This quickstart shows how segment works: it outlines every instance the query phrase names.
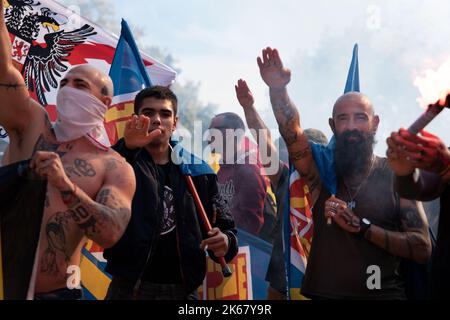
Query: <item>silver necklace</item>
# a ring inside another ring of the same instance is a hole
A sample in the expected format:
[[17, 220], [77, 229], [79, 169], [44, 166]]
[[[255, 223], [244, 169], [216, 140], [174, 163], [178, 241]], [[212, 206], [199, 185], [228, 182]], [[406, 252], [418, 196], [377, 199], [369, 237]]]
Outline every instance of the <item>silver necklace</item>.
[[350, 210], [354, 210], [356, 207], [356, 198], [358, 195], [361, 189], [366, 183], [372, 172], [375, 161], [375, 157], [373, 156], [372, 155], [371, 165], [367, 175], [366, 176], [360, 184], [356, 191], [354, 195], [352, 197], [350, 190], [347, 185], [345, 181], [345, 179], [343, 179], [343, 183], [350, 201], [347, 202], [347, 206]]

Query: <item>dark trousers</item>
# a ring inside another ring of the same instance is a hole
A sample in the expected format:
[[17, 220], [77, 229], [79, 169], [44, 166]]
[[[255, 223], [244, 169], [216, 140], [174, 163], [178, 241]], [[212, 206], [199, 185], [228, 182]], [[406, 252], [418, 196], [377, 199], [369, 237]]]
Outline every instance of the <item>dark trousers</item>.
[[199, 300], [199, 296], [197, 291], [187, 293], [182, 284], [157, 284], [144, 281], [141, 283], [136, 293], [135, 290], [135, 283], [122, 278], [114, 277], [109, 287], [105, 300]]

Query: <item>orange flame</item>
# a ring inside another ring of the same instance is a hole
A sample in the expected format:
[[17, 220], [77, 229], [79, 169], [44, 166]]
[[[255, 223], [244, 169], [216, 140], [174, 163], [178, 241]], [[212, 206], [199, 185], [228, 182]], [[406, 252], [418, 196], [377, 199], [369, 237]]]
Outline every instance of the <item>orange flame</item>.
[[428, 105], [436, 102], [439, 100], [441, 105], [444, 105], [447, 95], [450, 94], [450, 57], [448, 57], [446, 61], [440, 66], [436, 70], [430, 69], [426, 69], [421, 76], [416, 77], [414, 84], [420, 91], [421, 97], [417, 100], [423, 108], [427, 108]]

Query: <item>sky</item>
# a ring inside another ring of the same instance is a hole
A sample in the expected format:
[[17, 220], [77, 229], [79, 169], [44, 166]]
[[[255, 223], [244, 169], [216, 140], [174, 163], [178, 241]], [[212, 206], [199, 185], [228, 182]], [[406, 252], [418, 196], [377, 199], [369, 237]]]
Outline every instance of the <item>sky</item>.
[[[441, 87], [450, 89], [450, 68], [445, 69], [446, 62], [450, 67], [450, 19], [450, 0], [391, 0], [387, 1], [345, 0], [336, 1], [326, 0], [309, 1], [287, 0], [270, 1], [264, 0], [216, 0], [112, 1], [118, 18], [124, 18], [132, 25], [145, 30], [142, 42], [164, 48], [178, 60], [177, 65], [182, 71], [177, 80], [182, 83], [188, 80], [201, 82], [200, 100], [220, 105], [217, 112], [232, 111], [244, 116], [235, 96], [234, 85], [240, 78], [247, 80], [255, 96], [257, 108], [270, 128], [277, 129], [270, 105], [268, 89], [260, 78], [256, 60], [262, 49], [269, 46], [279, 49], [284, 65], [292, 70], [292, 80], [288, 89], [292, 99], [300, 110], [301, 120], [303, 128], [318, 128], [331, 137], [328, 121], [334, 102], [343, 92], [354, 44], [359, 43], [361, 89], [372, 101], [381, 118], [376, 153], [384, 156], [386, 148], [385, 140], [391, 132], [410, 125], [424, 111], [418, 101], [423, 94], [415, 84], [432, 90], [437, 88], [437, 84], [425, 85], [428, 79], [435, 79], [440, 68], [445, 78], [438, 81]], [[428, 129], [450, 144], [450, 110], [446, 110]]]

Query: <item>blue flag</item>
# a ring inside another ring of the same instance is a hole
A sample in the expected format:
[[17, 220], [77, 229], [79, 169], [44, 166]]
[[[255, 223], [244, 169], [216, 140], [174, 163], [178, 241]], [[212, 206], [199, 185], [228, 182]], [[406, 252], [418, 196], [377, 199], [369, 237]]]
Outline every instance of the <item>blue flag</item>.
[[144, 64], [144, 63], [130, 29], [126, 21], [122, 19], [122, 29], [120, 38], [116, 48], [116, 50], [109, 74], [114, 84], [114, 96], [128, 94], [138, 92], [145, 88], [153, 86]]
[[207, 163], [188, 151], [181, 147], [181, 144], [177, 141], [171, 140], [172, 151], [172, 159], [173, 163], [180, 166], [180, 169], [183, 175], [186, 175], [194, 177], [204, 175], [216, 175], [215, 171]]
[[358, 49], [358, 44], [355, 44], [353, 54], [353, 56], [348, 76], [345, 91], [345, 93], [354, 92], [360, 92], [359, 68]]

